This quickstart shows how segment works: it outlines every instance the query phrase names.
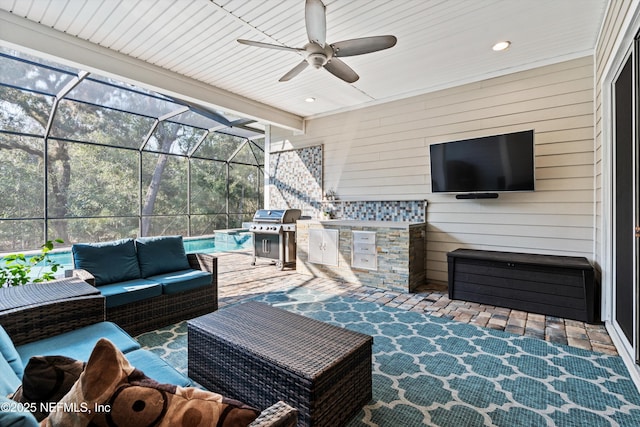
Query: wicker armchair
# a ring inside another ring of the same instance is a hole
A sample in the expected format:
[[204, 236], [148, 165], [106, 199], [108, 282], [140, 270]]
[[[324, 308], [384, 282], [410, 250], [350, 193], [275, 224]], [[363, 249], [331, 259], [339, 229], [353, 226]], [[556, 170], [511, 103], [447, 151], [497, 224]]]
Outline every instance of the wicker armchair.
[[[197, 253], [199, 254], [186, 254], [191, 268], [206, 271], [212, 274], [212, 285], [175, 294], [165, 294], [148, 299], [106, 309], [106, 320], [114, 322], [127, 331], [130, 335], [138, 335], [165, 326], [215, 311], [218, 307], [217, 257], [209, 254]], [[75, 269], [71, 271], [72, 276], [79, 278], [90, 284], [95, 284], [95, 278], [86, 270]]]

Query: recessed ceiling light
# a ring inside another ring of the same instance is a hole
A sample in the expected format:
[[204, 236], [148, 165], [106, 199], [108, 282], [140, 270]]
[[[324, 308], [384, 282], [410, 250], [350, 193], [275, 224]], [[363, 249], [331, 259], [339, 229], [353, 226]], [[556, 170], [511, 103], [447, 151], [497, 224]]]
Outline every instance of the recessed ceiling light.
[[503, 51], [509, 48], [511, 44], [511, 42], [509, 41], [502, 41], [497, 43], [491, 48], [495, 51]]
[[316, 101], [316, 98], [312, 97], [307, 97], [305, 100], [306, 102], [311, 103]]

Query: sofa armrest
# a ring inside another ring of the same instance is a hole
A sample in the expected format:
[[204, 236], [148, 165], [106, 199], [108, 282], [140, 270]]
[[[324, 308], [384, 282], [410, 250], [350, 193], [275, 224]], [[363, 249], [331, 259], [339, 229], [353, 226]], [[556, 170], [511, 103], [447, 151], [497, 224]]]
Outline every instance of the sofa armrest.
[[290, 406], [283, 401], [279, 401], [270, 407], [261, 412], [261, 414], [248, 426], [253, 427], [293, 427], [297, 425], [298, 415], [298, 410]]
[[206, 271], [212, 274], [217, 279], [217, 257], [210, 254], [200, 253], [191, 253], [186, 255], [191, 268]]
[[95, 278], [91, 273], [86, 270], [82, 269], [74, 269], [70, 271], [70, 277], [76, 277], [88, 283], [93, 286], [95, 286]]
[[76, 278], [66, 278], [40, 283], [32, 283], [21, 286], [6, 288], [0, 288], [0, 323], [12, 338], [15, 344], [19, 345], [78, 328], [105, 320], [105, 303], [104, 298], [96, 288]]
[[97, 294], [35, 304], [2, 311], [0, 313], [0, 323], [9, 335], [16, 346], [35, 341], [103, 321], [105, 320], [105, 301], [102, 295]]

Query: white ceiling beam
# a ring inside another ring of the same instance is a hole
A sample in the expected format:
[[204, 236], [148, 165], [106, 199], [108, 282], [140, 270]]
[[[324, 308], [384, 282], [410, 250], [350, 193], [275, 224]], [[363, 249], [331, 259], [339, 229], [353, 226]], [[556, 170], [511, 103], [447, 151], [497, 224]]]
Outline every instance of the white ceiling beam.
[[80, 39], [7, 12], [0, 9], [0, 45], [19, 50], [25, 50], [29, 53], [95, 73], [130, 83], [171, 96], [186, 100], [214, 109], [221, 109], [231, 113], [289, 129], [300, 131], [304, 129], [303, 118], [299, 116], [184, 76]]

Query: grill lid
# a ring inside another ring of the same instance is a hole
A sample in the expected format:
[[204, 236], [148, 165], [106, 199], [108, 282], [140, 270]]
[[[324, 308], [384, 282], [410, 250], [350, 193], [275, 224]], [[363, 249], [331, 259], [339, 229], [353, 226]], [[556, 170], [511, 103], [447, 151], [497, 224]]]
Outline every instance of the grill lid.
[[274, 210], [260, 209], [255, 212], [253, 219], [254, 222], [271, 223], [293, 223], [299, 219], [301, 215], [301, 211], [298, 209]]

